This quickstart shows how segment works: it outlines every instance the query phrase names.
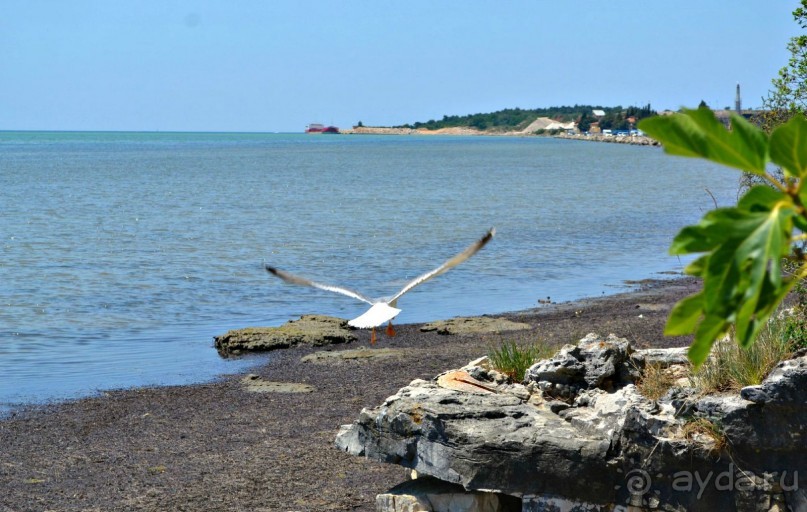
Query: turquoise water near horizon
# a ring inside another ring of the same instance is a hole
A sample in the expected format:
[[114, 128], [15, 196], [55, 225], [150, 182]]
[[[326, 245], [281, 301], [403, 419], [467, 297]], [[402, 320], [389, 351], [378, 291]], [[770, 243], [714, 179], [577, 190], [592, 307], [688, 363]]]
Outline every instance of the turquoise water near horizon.
[[714, 204], [706, 189], [724, 206], [736, 199], [738, 175], [705, 162], [669, 157], [656, 148], [536, 138], [404, 136], [316, 136], [260, 133], [0, 132], [0, 407], [82, 396], [104, 389], [197, 382], [244, 369], [257, 359], [222, 360], [212, 346], [212, 337], [227, 330], [253, 325], [276, 325], [309, 312], [352, 318], [365, 311], [364, 305], [342, 296], [285, 285], [263, 271], [264, 262], [318, 280], [351, 287], [369, 296], [387, 296], [415, 276], [434, 267], [495, 226], [498, 234], [490, 245], [465, 264], [407, 294], [400, 302], [402, 323], [533, 308], [541, 298], [563, 301], [624, 290], [624, 281], [660, 277], [680, 270], [683, 262], [666, 254], [671, 239], [681, 226], [694, 222]]

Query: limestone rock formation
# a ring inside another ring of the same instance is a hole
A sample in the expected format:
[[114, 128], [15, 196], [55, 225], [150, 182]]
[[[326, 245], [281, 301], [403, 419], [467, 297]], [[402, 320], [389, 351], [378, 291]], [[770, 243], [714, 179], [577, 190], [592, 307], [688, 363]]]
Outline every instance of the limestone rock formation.
[[427, 477], [409, 481], [401, 484], [385, 493], [378, 495], [376, 501], [376, 510], [380, 512], [521, 512], [521, 501], [511, 496], [485, 492], [466, 492], [462, 486]]
[[602, 341], [596, 334], [590, 334], [575, 345], [566, 345], [552, 358], [538, 362], [528, 370], [525, 379], [536, 383], [543, 392], [551, 396], [566, 399], [574, 399], [580, 391], [595, 388], [611, 391], [635, 380], [635, 368], [630, 360], [632, 349], [627, 341], [612, 335]]
[[688, 347], [682, 347], [680, 348], [656, 349], [655, 348], [645, 349], [635, 352], [632, 356], [633, 361], [638, 363], [642, 367], [647, 364], [655, 364], [662, 368], [666, 368], [677, 365], [689, 366], [688, 351]]
[[317, 346], [354, 342], [357, 338], [345, 320], [333, 317], [317, 315], [303, 315], [300, 319], [288, 322], [280, 327], [253, 327], [229, 331], [225, 334], [214, 337], [215, 345], [219, 353], [223, 356], [245, 352], [266, 351], [290, 347], [301, 344], [307, 344]]
[[665, 361], [674, 367], [679, 362], [680, 350], [634, 352], [625, 339], [589, 335], [577, 345], [565, 347], [552, 358], [534, 364], [523, 383], [509, 383], [483, 359], [429, 381], [415, 380], [376, 408], [363, 410], [355, 423], [341, 427], [336, 446], [352, 454], [401, 465], [470, 491], [499, 493], [521, 498], [523, 511], [570, 510], [759, 511], [807, 509], [807, 496], [797, 477], [807, 478], [807, 400], [799, 392], [807, 382], [807, 355], [782, 363], [761, 385], [723, 396], [701, 396], [690, 389], [674, 389], [657, 402], [642, 396], [635, 383], [643, 363]]

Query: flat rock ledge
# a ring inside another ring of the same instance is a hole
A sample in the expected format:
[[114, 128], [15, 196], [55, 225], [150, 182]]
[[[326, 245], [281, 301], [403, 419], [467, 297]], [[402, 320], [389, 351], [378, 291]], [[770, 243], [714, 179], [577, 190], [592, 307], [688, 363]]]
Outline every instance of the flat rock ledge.
[[473, 511], [494, 511], [521, 512], [521, 500], [515, 497], [494, 493], [466, 491], [461, 485], [453, 484], [429, 477], [425, 477], [402, 483], [385, 493], [378, 495], [376, 499], [377, 510], [385, 511], [390, 510], [413, 512], [438, 511], [454, 512]]
[[322, 350], [302, 357], [301, 361], [306, 363], [323, 364], [336, 364], [347, 361], [365, 361], [395, 357], [401, 357], [405, 355], [406, 351], [402, 349], [384, 348], [358, 348], [360, 349], [342, 350], [336, 351]]
[[438, 321], [426, 324], [421, 327], [419, 331], [426, 332], [436, 331], [438, 334], [445, 335], [468, 334], [494, 333], [509, 331], [528, 330], [532, 328], [529, 324], [516, 322], [502, 318], [488, 317], [458, 317], [450, 319]]
[[251, 327], [242, 329], [232, 330], [222, 335], [214, 337], [215, 346], [221, 356], [225, 357], [246, 352], [268, 351], [287, 348], [302, 344], [317, 346], [355, 342], [357, 338], [345, 319], [319, 315], [303, 315], [300, 319], [291, 321], [279, 327]]
[[[411, 468], [420, 477], [379, 497], [377, 510], [386, 511], [604, 511], [807, 511], [807, 372], [807, 356], [801, 354], [779, 365], [762, 384], [724, 395], [701, 396], [692, 388], [674, 387], [660, 400], [650, 400], [639, 393], [645, 363], [675, 368], [686, 364], [681, 349], [634, 351], [628, 342], [612, 335], [606, 338], [591, 334], [575, 345], [564, 346], [555, 356], [532, 365], [523, 383], [511, 383], [483, 358], [429, 381], [417, 379], [375, 408], [362, 410], [356, 423], [341, 426], [335, 445], [348, 453]], [[459, 488], [474, 496], [467, 506], [459, 506]], [[438, 492], [432, 479], [438, 480], [454, 486]], [[697, 425], [710, 425], [714, 428], [692, 428]], [[455, 497], [433, 498], [440, 493]]]
[[314, 387], [310, 385], [301, 383], [267, 381], [254, 374], [249, 374], [240, 381], [247, 392], [256, 393], [309, 393], [315, 391]]

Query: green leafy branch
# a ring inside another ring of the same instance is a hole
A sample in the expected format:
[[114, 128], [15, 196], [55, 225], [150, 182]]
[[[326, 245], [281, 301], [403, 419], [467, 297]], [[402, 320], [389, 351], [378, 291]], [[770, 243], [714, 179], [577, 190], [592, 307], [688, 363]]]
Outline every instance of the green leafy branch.
[[[774, 130], [770, 136], [741, 117], [732, 115], [730, 130], [717, 120], [709, 109], [697, 109], [670, 116], [659, 116], [642, 121], [639, 128], [662, 143], [668, 154], [702, 158], [756, 175], [766, 184], [752, 187], [734, 207], [716, 209], [705, 214], [698, 224], [683, 228], [674, 239], [670, 251], [672, 255], [701, 254], [684, 270], [687, 274], [702, 277], [703, 290], [678, 302], [670, 313], [665, 330], [668, 335], [695, 335], [688, 356], [698, 366], [706, 359], [714, 342], [734, 325], [738, 343], [745, 348], [749, 346], [796, 282], [807, 275], [807, 257], [797, 244], [807, 238], [807, 141], [807, 119], [799, 114]], [[787, 275], [782, 269], [782, 259], [790, 259], [797, 270]], [[768, 170], [771, 162], [783, 170], [782, 180], [775, 178]]]

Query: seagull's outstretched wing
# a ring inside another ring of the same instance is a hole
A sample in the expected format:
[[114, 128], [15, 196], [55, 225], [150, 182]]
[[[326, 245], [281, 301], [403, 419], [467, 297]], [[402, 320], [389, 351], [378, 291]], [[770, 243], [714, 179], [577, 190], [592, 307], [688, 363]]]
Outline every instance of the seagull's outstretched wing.
[[492, 239], [495, 234], [495, 228], [491, 228], [483, 237], [467, 248], [438, 267], [414, 279], [408, 283], [396, 294], [387, 303], [394, 304], [397, 299], [413, 288], [422, 283], [445, 272], [467, 260], [481, 249]]
[[312, 287], [331, 292], [342, 294], [367, 303], [373, 305], [374, 302], [361, 294], [352, 290], [346, 288], [315, 282], [280, 270], [265, 264], [266, 271], [278, 277], [284, 281], [292, 284]]

